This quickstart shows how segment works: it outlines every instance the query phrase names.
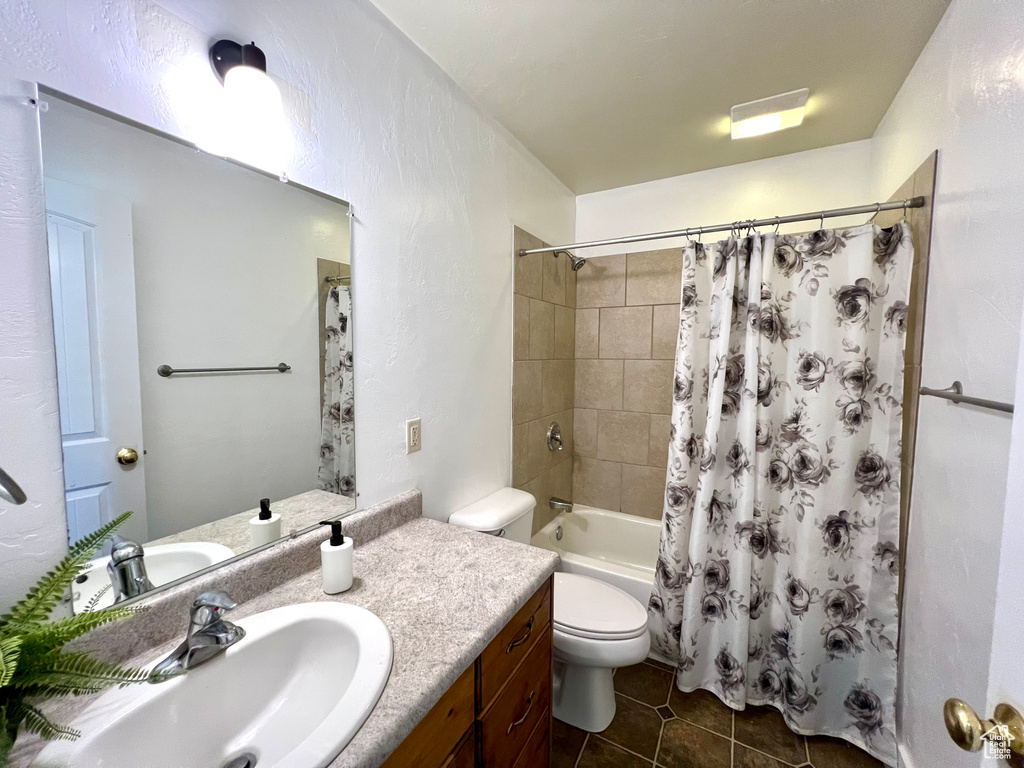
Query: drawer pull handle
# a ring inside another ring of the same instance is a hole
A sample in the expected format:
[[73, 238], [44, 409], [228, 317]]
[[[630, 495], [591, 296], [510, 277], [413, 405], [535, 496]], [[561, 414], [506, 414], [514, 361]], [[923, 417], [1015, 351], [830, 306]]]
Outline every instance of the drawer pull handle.
[[526, 710], [520, 718], [510, 724], [507, 730], [507, 735], [511, 734], [512, 730], [516, 727], [520, 726], [527, 718], [532, 708], [532, 705], [535, 692], [531, 691], [528, 697]]
[[505, 653], [507, 654], [511, 653], [514, 649], [520, 646], [528, 640], [532, 632], [532, 629], [534, 625], [535, 618], [531, 617], [522, 636], [512, 641], [507, 647]]

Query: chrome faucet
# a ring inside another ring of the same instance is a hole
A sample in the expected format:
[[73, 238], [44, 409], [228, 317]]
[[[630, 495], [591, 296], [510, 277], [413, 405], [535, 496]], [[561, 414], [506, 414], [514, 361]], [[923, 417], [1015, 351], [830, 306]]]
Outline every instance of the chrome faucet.
[[144, 560], [144, 549], [139, 543], [114, 535], [107, 570], [113, 590], [115, 603], [144, 593], [153, 589], [154, 586], [148, 577]]
[[172, 653], [156, 665], [150, 675], [149, 682], [158, 683], [183, 674], [221, 654], [245, 636], [244, 629], [222, 618], [223, 612], [232, 610], [238, 605], [225, 592], [215, 590], [200, 594], [193, 603], [190, 615], [190, 622], [186, 638]]
[[558, 497], [549, 497], [549, 507], [556, 512], [573, 512], [573, 504], [571, 501], [567, 501]]

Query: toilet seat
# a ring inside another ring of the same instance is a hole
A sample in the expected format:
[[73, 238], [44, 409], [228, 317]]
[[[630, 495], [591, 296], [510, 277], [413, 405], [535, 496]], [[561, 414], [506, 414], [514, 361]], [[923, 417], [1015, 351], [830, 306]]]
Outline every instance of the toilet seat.
[[565, 634], [580, 638], [598, 640], [625, 640], [639, 637], [647, 632], [647, 611], [635, 598], [624, 591], [608, 583], [582, 575], [556, 572], [554, 576], [554, 629]]

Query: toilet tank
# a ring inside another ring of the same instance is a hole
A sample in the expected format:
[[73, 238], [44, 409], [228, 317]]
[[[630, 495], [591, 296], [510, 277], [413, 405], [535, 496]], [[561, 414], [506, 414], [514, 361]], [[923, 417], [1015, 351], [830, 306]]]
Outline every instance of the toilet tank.
[[480, 500], [453, 513], [448, 519], [448, 523], [529, 544], [531, 538], [533, 514], [536, 502], [532, 495], [524, 491], [508, 487], [499, 490]]

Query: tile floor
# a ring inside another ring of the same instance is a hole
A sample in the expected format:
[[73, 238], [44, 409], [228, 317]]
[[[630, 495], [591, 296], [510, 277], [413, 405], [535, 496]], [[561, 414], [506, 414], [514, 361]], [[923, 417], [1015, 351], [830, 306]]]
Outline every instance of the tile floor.
[[590, 734], [555, 720], [551, 768], [744, 768], [884, 768], [882, 763], [845, 741], [824, 737], [804, 737], [789, 731], [777, 709], [767, 707], [749, 707], [743, 712], [734, 712], [708, 691], [682, 693], [675, 688], [669, 667], [650, 661], [618, 670], [614, 677], [617, 702], [616, 717], [602, 734]]

